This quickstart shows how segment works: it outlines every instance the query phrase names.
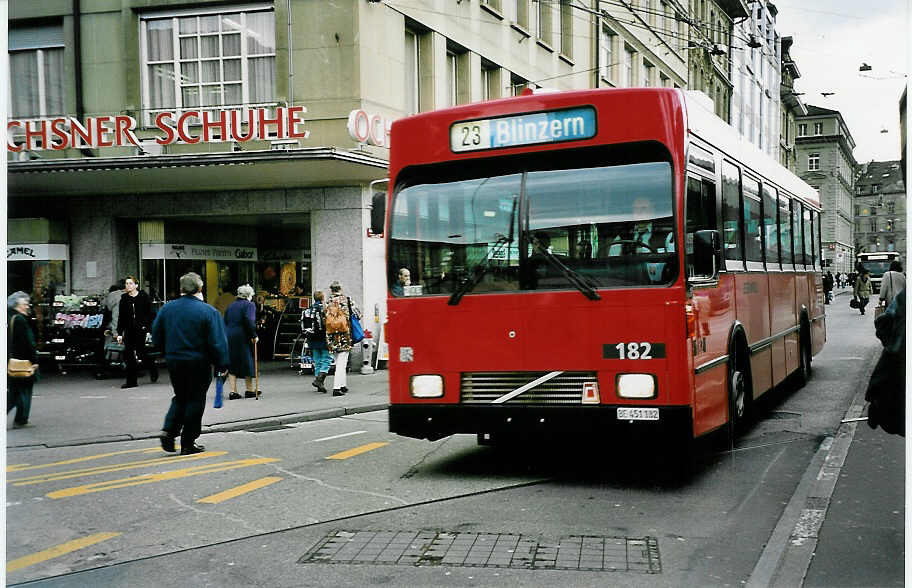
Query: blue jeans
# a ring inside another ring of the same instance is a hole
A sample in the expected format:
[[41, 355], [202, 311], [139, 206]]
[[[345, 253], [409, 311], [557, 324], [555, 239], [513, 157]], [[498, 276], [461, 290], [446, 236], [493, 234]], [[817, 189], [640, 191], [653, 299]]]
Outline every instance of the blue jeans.
[[331, 358], [327, 348], [322, 348], [324, 349], [315, 348], [311, 350], [314, 366], [314, 374], [318, 375], [321, 373], [328, 373], [331, 365]]

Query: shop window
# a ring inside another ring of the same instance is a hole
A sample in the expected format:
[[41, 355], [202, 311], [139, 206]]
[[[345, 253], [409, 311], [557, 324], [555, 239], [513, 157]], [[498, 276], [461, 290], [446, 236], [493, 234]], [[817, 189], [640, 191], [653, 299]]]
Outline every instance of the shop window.
[[64, 97], [64, 45], [62, 24], [34, 27], [10, 27], [8, 35], [10, 88], [10, 115], [20, 118], [34, 118], [65, 114]]
[[156, 111], [187, 108], [256, 105], [271, 105], [275, 99], [275, 31], [274, 12], [270, 5], [245, 5], [242, 10], [212, 9], [193, 14], [184, 13], [148, 15], [141, 19], [141, 43], [143, 90], [143, 105], [150, 118], [145, 121], [147, 125]]

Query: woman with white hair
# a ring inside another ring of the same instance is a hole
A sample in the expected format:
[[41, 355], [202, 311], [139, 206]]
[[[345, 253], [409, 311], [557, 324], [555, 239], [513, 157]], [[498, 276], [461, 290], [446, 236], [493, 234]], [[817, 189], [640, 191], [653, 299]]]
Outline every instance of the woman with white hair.
[[241, 395], [237, 391], [237, 377], [244, 377], [246, 386], [245, 397], [252, 398], [256, 396], [253, 380], [255, 373], [255, 367], [253, 347], [258, 341], [255, 328], [256, 320], [256, 307], [251, 300], [254, 295], [254, 290], [248, 283], [239, 287], [237, 291], [237, 300], [230, 305], [225, 313], [225, 320], [229, 351], [229, 382], [230, 390], [229, 399], [240, 399]]
[[[33, 364], [37, 362], [37, 352], [35, 339], [28, 317], [30, 305], [30, 296], [24, 292], [18, 291], [8, 296], [8, 342], [7, 347], [8, 359], [13, 358], [23, 360], [29, 360]], [[35, 381], [35, 376], [29, 377], [7, 377], [8, 392], [7, 413], [16, 407], [16, 413], [13, 424], [13, 428], [20, 428], [28, 425], [33, 386]]]

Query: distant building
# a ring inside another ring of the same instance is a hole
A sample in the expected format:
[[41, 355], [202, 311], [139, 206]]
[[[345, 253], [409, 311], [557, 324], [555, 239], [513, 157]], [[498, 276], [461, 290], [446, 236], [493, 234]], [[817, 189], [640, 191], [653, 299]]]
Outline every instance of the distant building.
[[858, 252], [893, 251], [900, 252], [905, 265], [907, 248], [906, 239], [906, 203], [905, 186], [900, 161], [887, 161], [883, 162], [871, 162], [862, 166], [855, 184], [855, 247]]
[[731, 108], [733, 97], [733, 87], [732, 64], [733, 54], [740, 52], [744, 41], [733, 35], [734, 22], [738, 19], [742, 20], [750, 14], [745, 0], [690, 0], [690, 9], [691, 21], [688, 57], [689, 61], [689, 89], [704, 92], [713, 102], [715, 114], [727, 123], [732, 123], [734, 119]]
[[840, 112], [811, 105], [807, 105], [807, 115], [796, 117], [798, 131], [795, 139], [796, 147], [797, 174], [820, 193], [822, 208], [822, 242], [824, 267], [832, 271], [852, 272], [855, 250], [853, 201], [855, 172], [857, 164], [853, 154], [855, 143]]

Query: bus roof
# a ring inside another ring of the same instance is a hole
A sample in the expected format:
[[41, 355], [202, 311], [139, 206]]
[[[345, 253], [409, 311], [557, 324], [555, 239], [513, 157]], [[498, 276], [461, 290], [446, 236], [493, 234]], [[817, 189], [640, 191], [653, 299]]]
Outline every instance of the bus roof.
[[717, 116], [702, 103], [706, 94], [696, 91], [682, 91], [686, 108], [688, 130], [694, 135], [705, 141], [726, 155], [796, 196], [818, 207], [821, 205], [819, 193], [800, 178], [736, 133], [733, 128]]
[[[805, 201], [819, 207], [819, 195], [807, 184], [749, 143], [741, 139], [732, 128], [699, 103], [699, 98], [679, 89], [661, 88], [610, 88], [538, 93], [469, 104], [422, 113], [393, 121], [391, 132], [390, 176], [395, 177], [404, 166], [492, 157], [523, 152], [653, 140], [665, 144], [682, 166], [687, 130], [730, 158]], [[556, 111], [576, 107], [595, 107], [598, 133], [578, 140], [454, 153], [450, 147], [450, 130], [453, 123]]]

